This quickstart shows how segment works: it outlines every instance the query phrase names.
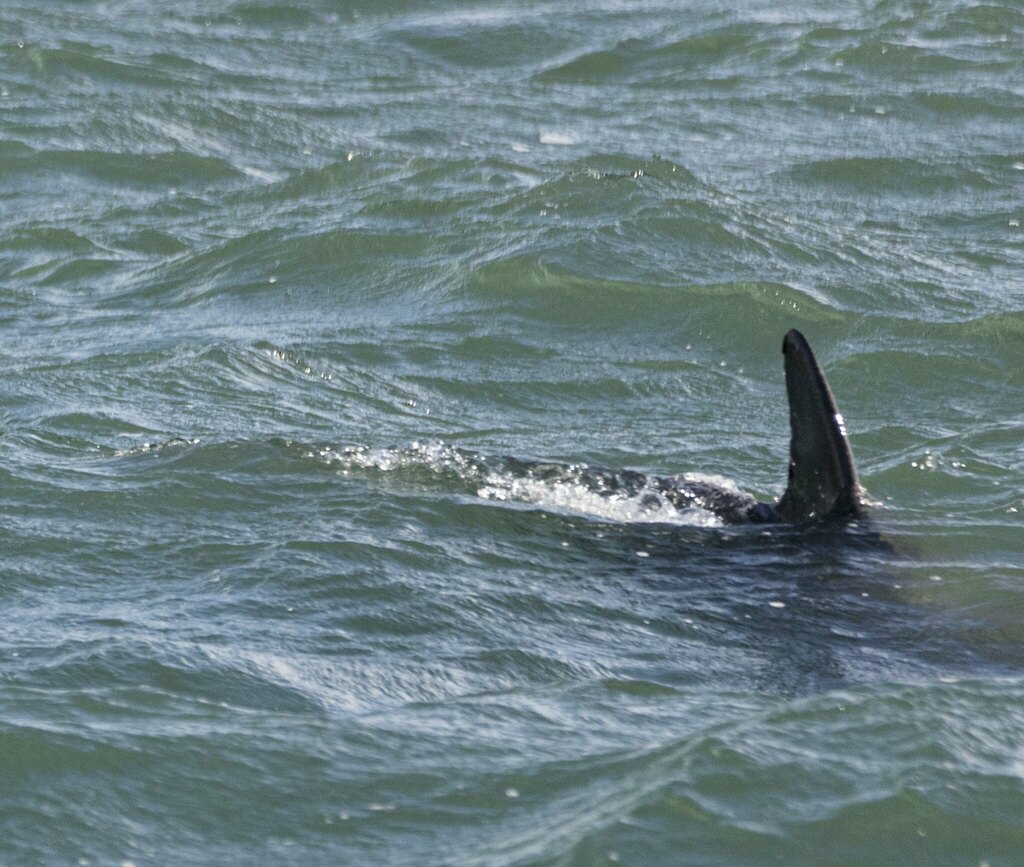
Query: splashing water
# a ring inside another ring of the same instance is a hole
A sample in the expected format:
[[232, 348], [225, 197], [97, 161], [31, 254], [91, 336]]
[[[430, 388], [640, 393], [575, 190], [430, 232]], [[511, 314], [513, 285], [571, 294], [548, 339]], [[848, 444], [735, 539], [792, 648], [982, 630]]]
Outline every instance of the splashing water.
[[[722, 526], [721, 518], [702, 508], [679, 509], [666, 499], [646, 475], [632, 471], [614, 472], [590, 467], [585, 464], [564, 464], [524, 461], [513, 458], [492, 458], [462, 451], [443, 442], [429, 443], [415, 442], [404, 448], [376, 448], [352, 446], [338, 450], [328, 447], [306, 451], [304, 455], [338, 466], [343, 475], [364, 471], [403, 474], [428, 473], [440, 479], [454, 482], [481, 499], [498, 502], [531, 505], [547, 510], [618, 523], [652, 523], [705, 527]], [[709, 482], [730, 490], [738, 490], [730, 480], [719, 477], [693, 474], [685, 476], [685, 480]]]

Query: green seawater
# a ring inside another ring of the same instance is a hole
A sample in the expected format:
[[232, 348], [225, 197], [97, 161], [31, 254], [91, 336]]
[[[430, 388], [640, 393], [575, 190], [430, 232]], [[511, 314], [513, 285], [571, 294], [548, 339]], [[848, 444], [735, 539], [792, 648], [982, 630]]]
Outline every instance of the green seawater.
[[[643, 0], [257, 0], [227, 3], [3, 0], [0, 12], [0, 865], [987, 865], [1024, 865], [1024, 6], [1019, 2], [647, 2]], [[601, 482], [621, 471], [707, 473], [769, 500], [782, 494], [789, 450], [780, 340], [791, 326], [807, 334], [831, 380], [873, 508], [868, 524], [843, 528], [723, 527], [709, 512], [681, 512]]]

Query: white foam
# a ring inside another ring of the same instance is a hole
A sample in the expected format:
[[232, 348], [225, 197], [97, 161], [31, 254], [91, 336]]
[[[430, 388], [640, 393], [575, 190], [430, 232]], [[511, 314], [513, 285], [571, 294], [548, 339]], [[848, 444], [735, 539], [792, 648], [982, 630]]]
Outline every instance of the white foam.
[[[514, 471], [502, 466], [489, 466], [486, 457], [463, 452], [443, 442], [425, 443], [414, 442], [408, 448], [374, 448], [355, 446], [336, 451], [328, 447], [308, 454], [340, 467], [343, 474], [360, 470], [388, 472], [420, 468], [439, 474], [454, 474], [465, 482], [484, 500], [535, 505], [542, 509], [618, 523], [651, 523], [706, 527], [721, 526], [721, 520], [711, 512], [698, 508], [678, 509], [651, 486], [629, 492], [602, 490], [582, 467], [566, 468], [566, 476], [560, 478], [540, 477], [529, 470]], [[734, 483], [718, 475], [686, 475], [687, 480], [710, 483], [730, 491], [738, 491]]]
[[540, 144], [556, 146], [568, 146], [576, 143], [575, 137], [567, 132], [551, 130], [544, 130], [539, 133], [538, 140]]
[[726, 477], [716, 474], [710, 474], [689, 472], [681, 474], [680, 478], [687, 482], [698, 484], [706, 484], [714, 486], [723, 490], [729, 493], [740, 494], [742, 493], [734, 481]]
[[654, 491], [646, 489], [633, 496], [601, 493], [591, 490], [581, 482], [565, 480], [556, 481], [526, 477], [517, 477], [504, 473], [491, 473], [476, 494], [485, 499], [533, 504], [545, 509], [620, 523], [656, 523], [689, 526], [721, 526], [721, 520], [710, 512], [700, 509], [679, 510]]

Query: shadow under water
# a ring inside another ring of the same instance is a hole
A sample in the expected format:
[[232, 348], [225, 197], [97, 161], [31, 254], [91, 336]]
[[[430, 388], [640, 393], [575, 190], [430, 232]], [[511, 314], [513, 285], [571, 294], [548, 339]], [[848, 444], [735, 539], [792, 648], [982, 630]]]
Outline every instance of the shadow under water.
[[[921, 576], [914, 549], [920, 542], [904, 535], [883, 510], [855, 520], [817, 524], [725, 524], [717, 514], [689, 500], [681, 508], [664, 494], [663, 479], [633, 471], [616, 471], [574, 464], [486, 456], [439, 444], [386, 449], [313, 447], [284, 442], [287, 448], [386, 491], [414, 490], [430, 498], [487, 508], [492, 517], [485, 524], [495, 535], [513, 534], [525, 561], [543, 560], [555, 581], [584, 580], [598, 594], [619, 594], [621, 607], [658, 611], [657, 628], [699, 635], [703, 650], [734, 651], [747, 663], [736, 676], [755, 690], [788, 696], [823, 692], [855, 683], [926, 678], [953, 679], [975, 673], [1012, 674], [1024, 661], [1024, 645], [961, 609], [945, 607], [928, 594], [935, 576]], [[711, 476], [687, 476], [697, 481], [745, 496], [729, 480]], [[688, 677], [701, 668], [698, 659], [682, 667]], [[658, 679], [672, 684], [678, 673], [658, 671]], [[653, 677], [645, 663], [643, 677]]]

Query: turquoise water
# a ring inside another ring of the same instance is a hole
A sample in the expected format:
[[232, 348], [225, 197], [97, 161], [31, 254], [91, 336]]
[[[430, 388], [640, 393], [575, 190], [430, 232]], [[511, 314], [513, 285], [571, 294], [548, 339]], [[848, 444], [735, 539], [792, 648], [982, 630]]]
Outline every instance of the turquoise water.
[[[0, 864], [1021, 865], [1024, 851], [1024, 11], [1020, 3], [771, 3], [529, 2], [10, 3], [0, 12]], [[609, 492], [596, 469], [721, 476], [767, 500], [782, 493], [789, 446], [780, 339], [795, 326], [814, 344], [843, 410], [863, 483], [878, 502], [867, 526], [825, 530], [720, 526], [711, 514], [654, 507], [634, 491]]]

